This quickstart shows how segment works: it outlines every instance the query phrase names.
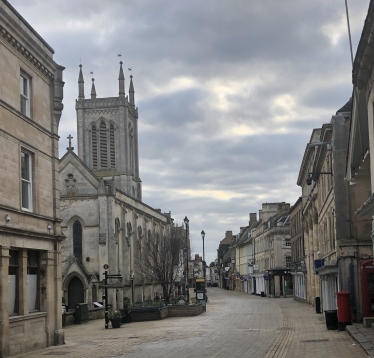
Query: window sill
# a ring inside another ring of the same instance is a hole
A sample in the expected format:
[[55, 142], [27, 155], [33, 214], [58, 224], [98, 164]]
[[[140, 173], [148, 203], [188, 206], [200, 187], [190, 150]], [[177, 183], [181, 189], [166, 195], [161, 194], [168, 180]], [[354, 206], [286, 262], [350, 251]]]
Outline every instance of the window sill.
[[45, 317], [47, 316], [47, 312], [39, 312], [40, 311], [36, 312], [30, 313], [26, 315], [15, 315], [9, 316], [9, 322], [15, 322], [27, 320], [41, 317]]

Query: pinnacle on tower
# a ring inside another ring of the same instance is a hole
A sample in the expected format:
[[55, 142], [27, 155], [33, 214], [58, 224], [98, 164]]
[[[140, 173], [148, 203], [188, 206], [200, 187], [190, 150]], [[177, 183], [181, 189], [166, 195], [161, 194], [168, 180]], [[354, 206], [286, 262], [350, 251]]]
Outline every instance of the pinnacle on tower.
[[91, 93], [91, 99], [96, 99], [96, 91], [94, 82], [95, 80], [96, 79], [92, 78], [92, 82]]
[[130, 82], [129, 91], [129, 95], [130, 105], [131, 103], [134, 107], [135, 105], [134, 95], [135, 93], [132, 79], [133, 77], [131, 74], [130, 76]]
[[121, 61], [120, 60], [120, 64], [119, 79], [118, 77], [119, 83], [119, 95], [125, 95], [125, 80], [122, 66], [123, 62]]
[[82, 66], [80, 63], [79, 68], [80, 66], [79, 76], [78, 80], [79, 94], [78, 98], [84, 98], [84, 82], [82, 70]]

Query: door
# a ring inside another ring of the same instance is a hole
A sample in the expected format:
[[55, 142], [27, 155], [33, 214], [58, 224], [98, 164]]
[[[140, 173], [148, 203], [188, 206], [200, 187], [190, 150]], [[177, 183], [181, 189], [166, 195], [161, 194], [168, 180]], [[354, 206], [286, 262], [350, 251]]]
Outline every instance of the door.
[[75, 309], [75, 306], [79, 303], [83, 303], [84, 301], [84, 290], [82, 281], [77, 277], [73, 277], [69, 283], [68, 288], [68, 303], [69, 309]]
[[373, 260], [369, 260], [361, 264], [362, 293], [363, 317], [374, 317], [374, 267]]

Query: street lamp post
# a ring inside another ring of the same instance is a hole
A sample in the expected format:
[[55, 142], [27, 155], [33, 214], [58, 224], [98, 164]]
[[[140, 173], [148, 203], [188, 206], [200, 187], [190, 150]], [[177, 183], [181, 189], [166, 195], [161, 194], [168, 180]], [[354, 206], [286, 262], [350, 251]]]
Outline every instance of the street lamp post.
[[203, 242], [203, 267], [204, 281], [206, 278], [206, 270], [205, 255], [205, 250], [204, 245], [205, 233], [203, 229], [201, 233], [201, 234]]
[[186, 228], [186, 254], [187, 258], [186, 263], [186, 275], [187, 293], [187, 300], [189, 304], [189, 271], [188, 264], [189, 250], [188, 239], [189, 225], [189, 221], [187, 217], [187, 215], [184, 219], [184, 221]]

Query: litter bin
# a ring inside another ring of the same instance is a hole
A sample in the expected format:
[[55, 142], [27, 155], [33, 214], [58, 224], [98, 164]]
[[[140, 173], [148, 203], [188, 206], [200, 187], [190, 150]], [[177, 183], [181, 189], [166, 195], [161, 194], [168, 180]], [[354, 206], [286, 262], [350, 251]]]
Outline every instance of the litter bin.
[[326, 325], [327, 329], [330, 330], [338, 329], [338, 325], [337, 310], [327, 310], [323, 312], [325, 313]]
[[315, 304], [316, 312], [317, 314], [321, 313], [320, 301], [320, 297], [315, 297]]
[[265, 292], [263, 291], [261, 291], [261, 297], [265, 297]]
[[125, 308], [127, 309], [120, 310], [122, 315], [122, 318], [121, 323], [131, 323], [132, 321], [131, 314], [131, 310], [129, 308]]
[[88, 304], [86, 303], [78, 303], [75, 308], [74, 319], [74, 324], [78, 324], [85, 323], [89, 321], [88, 306]]

